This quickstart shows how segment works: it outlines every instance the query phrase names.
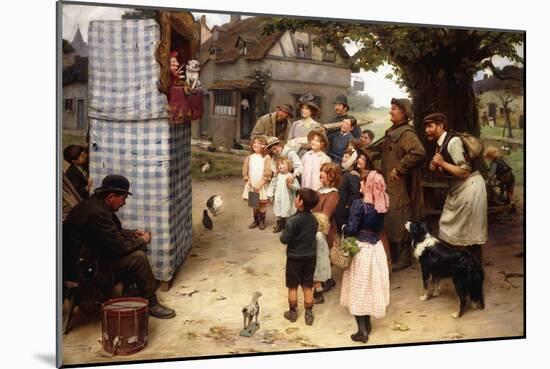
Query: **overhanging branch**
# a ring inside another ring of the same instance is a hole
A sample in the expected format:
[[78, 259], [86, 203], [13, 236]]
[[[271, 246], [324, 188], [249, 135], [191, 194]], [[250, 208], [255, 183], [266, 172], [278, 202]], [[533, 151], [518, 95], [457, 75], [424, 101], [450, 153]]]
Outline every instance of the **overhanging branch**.
[[520, 81], [520, 79], [512, 76], [506, 76], [501, 73], [495, 66], [492, 61], [492, 57], [487, 63], [484, 64], [488, 67], [489, 67], [495, 77], [501, 80], [511, 80]]

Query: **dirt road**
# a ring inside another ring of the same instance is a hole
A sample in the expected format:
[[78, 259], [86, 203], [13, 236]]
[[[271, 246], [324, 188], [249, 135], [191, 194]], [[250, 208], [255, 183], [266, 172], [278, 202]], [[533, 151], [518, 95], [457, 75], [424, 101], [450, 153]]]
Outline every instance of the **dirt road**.
[[[348, 337], [355, 331], [355, 319], [339, 304], [340, 272], [335, 273], [338, 287], [325, 295], [325, 303], [314, 307], [315, 321], [314, 326], [305, 326], [301, 296], [299, 302], [299, 320], [295, 323], [287, 322], [281, 314], [288, 308], [284, 278], [285, 248], [271, 231], [273, 216], [269, 210], [267, 227], [264, 231], [246, 229], [252, 215], [241, 197], [243, 183], [239, 178], [221, 181], [199, 182], [193, 184], [194, 246], [176, 275], [171, 291], [159, 293], [159, 299], [177, 311], [177, 317], [171, 320], [149, 319], [149, 346], [133, 356], [109, 358], [102, 356], [98, 340], [102, 334], [100, 321], [79, 316], [76, 327], [63, 339], [64, 364], [201, 356], [322, 348], [360, 346]], [[453, 319], [450, 314], [456, 310], [457, 301], [449, 281], [442, 284], [441, 295], [428, 301], [419, 301], [420, 277], [417, 265], [392, 275], [391, 283], [391, 301], [385, 318], [373, 321], [373, 330], [367, 345], [374, 345], [513, 336], [523, 335], [523, 277], [511, 277], [507, 281], [502, 273], [523, 273], [523, 258], [514, 256], [523, 249], [523, 226], [520, 214], [490, 224], [490, 240], [484, 249], [485, 291], [486, 307], [484, 311], [468, 309], [461, 319]], [[251, 338], [240, 337], [238, 333], [242, 327], [241, 308], [248, 304], [254, 291], [261, 291], [263, 295], [260, 299], [260, 330]], [[215, 193], [224, 195], [224, 211], [214, 218], [214, 231], [205, 231], [201, 224], [201, 213], [207, 198]]]

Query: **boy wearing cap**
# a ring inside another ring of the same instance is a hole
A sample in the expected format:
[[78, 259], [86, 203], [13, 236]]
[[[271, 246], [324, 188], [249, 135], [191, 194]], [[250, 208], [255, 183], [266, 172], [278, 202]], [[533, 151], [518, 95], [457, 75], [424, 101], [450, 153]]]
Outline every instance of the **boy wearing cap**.
[[355, 118], [351, 117], [343, 119], [341, 123], [340, 130], [329, 134], [328, 137], [330, 145], [330, 157], [333, 162], [337, 164], [341, 164], [344, 152], [348, 147], [349, 143], [354, 137], [352, 131], [357, 128], [356, 124], [357, 122]]
[[69, 214], [63, 226], [63, 272], [64, 280], [76, 280], [86, 292], [96, 290], [99, 295], [92, 298], [102, 300], [110, 297], [115, 281], [131, 282], [135, 283], [142, 297], [149, 300], [149, 311], [151, 315], [158, 318], [166, 319], [175, 317], [175, 311], [160, 304], [156, 297], [157, 282], [154, 276], [146, 254], [147, 246], [151, 241], [151, 233], [140, 230], [124, 230], [116, 213], [126, 202], [127, 196], [133, 194], [129, 191], [130, 183], [126, 177], [119, 175], [108, 175], [103, 180], [101, 186], [95, 190], [93, 195], [76, 205]]

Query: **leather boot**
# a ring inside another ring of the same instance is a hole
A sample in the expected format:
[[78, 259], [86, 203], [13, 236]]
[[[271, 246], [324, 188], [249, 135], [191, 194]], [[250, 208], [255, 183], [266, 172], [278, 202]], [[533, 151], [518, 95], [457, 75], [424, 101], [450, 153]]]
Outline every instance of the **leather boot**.
[[324, 298], [322, 289], [319, 291], [315, 290], [313, 296], [313, 303], [316, 304], [320, 304], [324, 303]]
[[247, 227], [250, 229], [256, 228], [260, 223], [259, 220], [259, 210], [254, 209], [254, 213], [253, 218], [254, 218], [253, 222]]
[[372, 328], [371, 326], [370, 315], [366, 315], [365, 318], [365, 323], [367, 335], [369, 335], [371, 332]]
[[328, 280], [324, 282], [323, 287], [323, 292], [327, 292], [334, 288], [336, 285], [336, 283], [334, 279], [333, 278], [329, 278]]
[[284, 218], [279, 218], [278, 220], [277, 218], [276, 224], [273, 229], [273, 233], [277, 233], [281, 232], [284, 228], [285, 221]]
[[399, 244], [399, 255], [396, 263], [393, 263], [392, 267], [392, 271], [394, 272], [402, 270], [410, 266], [411, 264], [411, 248], [408, 242], [402, 242], [400, 243]]
[[314, 320], [314, 316], [311, 308], [307, 309], [305, 309], [304, 317], [305, 319], [305, 324], [310, 326], [313, 325]]
[[260, 230], [264, 230], [265, 228], [265, 218], [266, 214], [265, 212], [263, 213], [259, 213], [259, 228]]
[[290, 301], [289, 299], [289, 310], [283, 313], [284, 317], [284, 318], [292, 322], [294, 322], [296, 321], [298, 316], [297, 309], [297, 301]]
[[358, 330], [356, 333], [351, 335], [351, 339], [356, 342], [361, 342], [366, 343], [368, 340], [368, 335], [366, 325], [366, 316], [355, 316], [356, 322], [357, 322]]
[[313, 324], [314, 320], [314, 316], [312, 311], [313, 305], [313, 303], [308, 303], [304, 302], [305, 314], [304, 312], [305, 324], [310, 326]]
[[149, 300], [149, 314], [154, 317], [156, 318], [163, 319], [170, 319], [174, 317], [176, 315], [174, 310], [164, 306], [158, 302], [156, 295], [153, 295]]

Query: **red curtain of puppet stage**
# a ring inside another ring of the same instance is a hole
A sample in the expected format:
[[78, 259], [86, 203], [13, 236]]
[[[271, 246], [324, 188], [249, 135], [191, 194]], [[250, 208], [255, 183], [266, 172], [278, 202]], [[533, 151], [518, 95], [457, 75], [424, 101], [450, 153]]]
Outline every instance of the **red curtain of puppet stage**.
[[185, 86], [172, 86], [170, 89], [170, 110], [169, 108], [170, 116], [170, 122], [173, 124], [181, 124], [190, 122], [192, 120], [201, 119], [203, 112], [203, 95], [202, 91], [198, 91], [191, 94], [187, 95], [185, 91]]

